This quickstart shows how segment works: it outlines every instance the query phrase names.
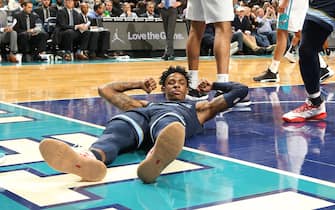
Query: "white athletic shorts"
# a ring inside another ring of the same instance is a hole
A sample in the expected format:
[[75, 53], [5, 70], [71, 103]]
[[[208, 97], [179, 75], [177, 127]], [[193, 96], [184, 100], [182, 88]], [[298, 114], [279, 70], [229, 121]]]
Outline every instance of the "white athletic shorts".
[[234, 15], [233, 0], [188, 0], [187, 4], [186, 15], [186, 19], [197, 21], [203, 21], [207, 23], [212, 23], [228, 21], [233, 21], [234, 17]]
[[287, 30], [287, 31], [296, 32], [301, 30], [303, 26], [304, 21], [309, 5], [309, 0], [289, 0], [289, 4], [284, 13], [278, 15], [277, 26], [278, 29]]

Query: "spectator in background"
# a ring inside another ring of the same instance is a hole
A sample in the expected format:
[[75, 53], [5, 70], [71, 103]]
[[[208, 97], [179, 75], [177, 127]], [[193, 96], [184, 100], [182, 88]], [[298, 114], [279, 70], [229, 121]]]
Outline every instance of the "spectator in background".
[[21, 2], [14, 0], [8, 0], [7, 6], [9, 11], [13, 12], [14, 13], [22, 10], [22, 8], [20, 4], [23, 2], [21, 0]]
[[[89, 48], [93, 54], [94, 56], [95, 54], [97, 58], [106, 59], [110, 58], [107, 53], [110, 47], [110, 32], [106, 29], [104, 28], [102, 18], [104, 13], [105, 7], [103, 3], [99, 3], [94, 5], [94, 11], [88, 12], [88, 16], [91, 21], [91, 33], [90, 37]], [[98, 30], [92, 30], [94, 29], [100, 29]]]
[[73, 0], [74, 2], [74, 8], [73, 9], [77, 11], [79, 13], [81, 13], [80, 4], [81, 0]]
[[120, 17], [133, 18], [137, 18], [137, 14], [133, 12], [132, 13], [131, 6], [129, 3], [125, 2], [124, 4], [123, 2], [122, 8], [123, 12], [120, 16]]
[[[54, 7], [50, 7], [51, 2], [49, 1], [51, 0], [42, 0], [42, 5], [34, 10], [35, 13], [38, 14], [39, 17], [42, 21], [43, 27], [45, 32], [49, 33], [49, 37], [53, 31], [54, 28], [50, 27], [49, 26], [49, 18], [56, 18], [57, 12], [57, 11]], [[55, 22], [54, 23], [55, 25]]]
[[139, 17], [143, 17], [151, 19], [154, 18], [158, 18], [159, 16], [159, 15], [155, 13], [155, 5], [154, 3], [149, 1], [148, 3], [147, 1], [146, 9], [145, 13], [140, 14]]
[[74, 0], [65, 0], [65, 5], [64, 9], [58, 11], [57, 18], [57, 22], [56, 26], [59, 30], [60, 42], [60, 48], [65, 51], [63, 58], [64, 60], [71, 61], [72, 57], [71, 55], [74, 49], [74, 46], [76, 46], [76, 52], [75, 57], [80, 60], [86, 60], [89, 58], [84, 54], [84, 50], [87, 50], [88, 46], [89, 36], [88, 25], [86, 25], [80, 15], [74, 8]]
[[111, 0], [113, 3], [113, 13], [115, 9], [115, 13], [113, 14], [117, 14], [115, 15], [119, 16], [121, 15], [123, 11], [122, 10], [122, 3], [121, 5], [120, 0]]
[[265, 13], [263, 8], [260, 8], [256, 10], [256, 21], [257, 25], [256, 30], [257, 34], [265, 36], [266, 39], [269, 44], [267, 45], [271, 45], [276, 43], [276, 31], [272, 29], [272, 25], [276, 22], [276, 17], [274, 8], [271, 6], [269, 7], [267, 7], [267, 11]]
[[142, 1], [138, 1], [136, 4], [135, 8], [134, 8], [131, 10], [137, 14], [137, 16], [139, 16], [144, 13], [146, 12], [146, 2], [141, 0]]
[[39, 17], [39, 16], [32, 12], [33, 4], [27, 1], [22, 4], [23, 10], [16, 15], [17, 22], [14, 28], [18, 35], [18, 42], [19, 52], [23, 53], [22, 60], [24, 62], [39, 61], [43, 60], [39, 54], [44, 51], [45, 51], [46, 47], [46, 43], [48, 36], [46, 32], [42, 31], [42, 22]]
[[263, 47], [259, 46], [257, 43], [254, 33], [252, 33], [253, 29], [253, 27], [251, 23], [249, 18], [245, 15], [245, 7], [240, 6], [236, 9], [236, 13], [234, 19], [232, 23], [233, 29], [233, 34], [238, 37], [242, 35], [241, 34], [242, 32], [243, 41], [244, 45], [250, 49], [252, 54], [261, 55], [267, 54], [272, 52], [274, 47], [273, 46]]
[[54, 8], [58, 11], [64, 8], [63, 0], [56, 0], [55, 4], [52, 6]]
[[162, 17], [164, 30], [166, 38], [166, 44], [165, 51], [162, 57], [163, 60], [174, 60], [174, 36], [176, 25], [176, 21], [178, 16], [178, 12], [177, 8], [181, 6], [182, 5], [184, 1], [182, 0], [157, 0], [157, 6], [159, 9], [161, 17]]
[[103, 14], [103, 17], [117, 17], [121, 14], [116, 12], [118, 11], [113, 7], [113, 1], [108, 0], [104, 2], [105, 4], [105, 10]]
[[[18, 50], [17, 41], [17, 32], [13, 30], [13, 28], [12, 27], [8, 25], [7, 12], [1, 8], [3, 8], [3, 0], [0, 0], [0, 39], [1, 49], [2, 61], [7, 60], [10, 62], [14, 63], [18, 62], [16, 58], [15, 54]], [[2, 49], [4, 44], [9, 44], [9, 51], [10, 49], [8, 56]]]

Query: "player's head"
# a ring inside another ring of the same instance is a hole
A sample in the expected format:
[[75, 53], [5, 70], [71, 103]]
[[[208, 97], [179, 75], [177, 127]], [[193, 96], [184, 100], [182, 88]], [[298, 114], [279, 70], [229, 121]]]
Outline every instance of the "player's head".
[[184, 100], [188, 92], [189, 84], [189, 77], [187, 72], [184, 67], [176, 66], [177, 67], [170, 66], [167, 70], [162, 73], [159, 83], [161, 86], [162, 91], [164, 92], [167, 99], [175, 101], [176, 100]]

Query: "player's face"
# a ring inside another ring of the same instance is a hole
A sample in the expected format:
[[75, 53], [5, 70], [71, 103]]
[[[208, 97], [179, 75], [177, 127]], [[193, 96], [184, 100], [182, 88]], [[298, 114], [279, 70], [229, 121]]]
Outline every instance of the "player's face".
[[167, 99], [169, 100], [176, 101], [184, 100], [186, 95], [188, 91], [188, 86], [186, 78], [181, 74], [179, 73], [173, 73], [168, 76], [165, 82], [165, 86], [161, 88], [165, 94]]

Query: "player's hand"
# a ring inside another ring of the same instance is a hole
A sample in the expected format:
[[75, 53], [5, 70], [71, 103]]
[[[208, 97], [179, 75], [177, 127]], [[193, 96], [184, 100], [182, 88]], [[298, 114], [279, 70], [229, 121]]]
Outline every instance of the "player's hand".
[[145, 79], [143, 82], [142, 88], [146, 93], [150, 94], [153, 90], [157, 88], [157, 84], [155, 80], [152, 78], [147, 78], [149, 79]]
[[211, 91], [212, 89], [212, 83], [211, 83], [208, 81], [203, 79], [203, 80], [200, 81], [198, 85], [198, 88], [197, 88], [200, 92], [207, 93]]

